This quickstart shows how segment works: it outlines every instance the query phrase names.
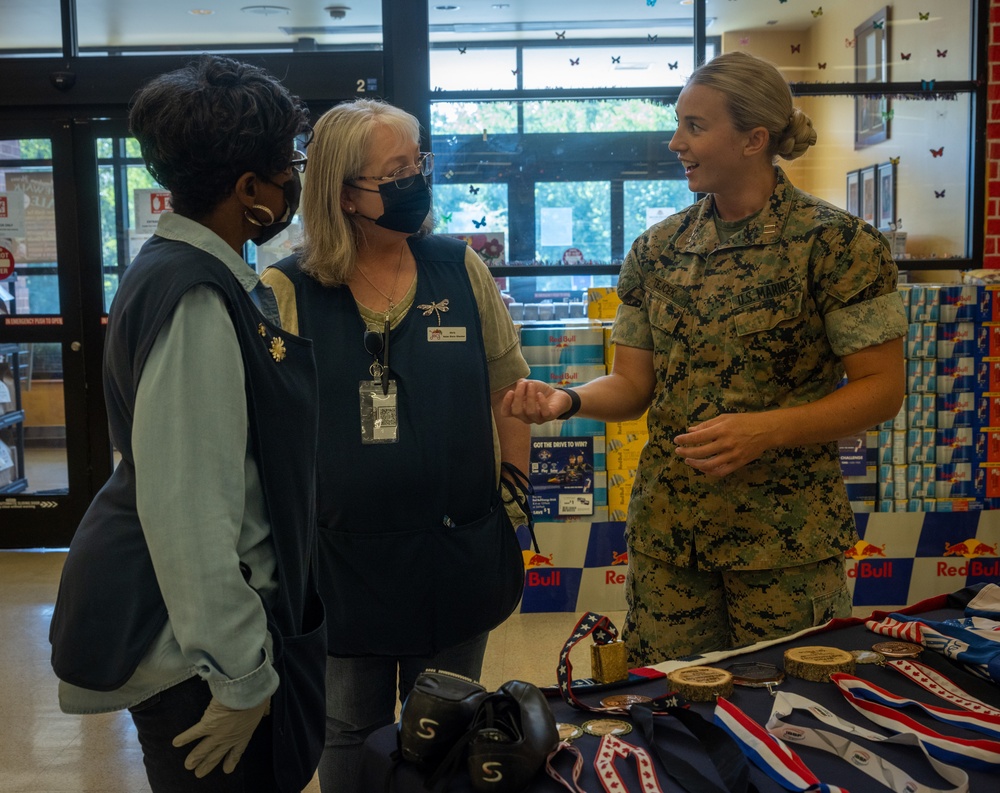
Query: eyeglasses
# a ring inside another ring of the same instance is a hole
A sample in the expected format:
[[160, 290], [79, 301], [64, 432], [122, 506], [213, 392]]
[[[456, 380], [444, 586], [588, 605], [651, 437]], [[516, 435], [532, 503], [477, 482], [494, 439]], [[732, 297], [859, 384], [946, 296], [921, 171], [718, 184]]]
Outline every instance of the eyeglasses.
[[301, 173], [305, 171], [307, 163], [307, 155], [303, 152], [297, 149], [293, 151], [293, 156], [290, 162], [290, 167]]
[[411, 185], [417, 175], [429, 176], [433, 171], [434, 157], [433, 152], [420, 152], [415, 165], [402, 166], [386, 176], [358, 176], [353, 180], [369, 180], [379, 182], [391, 182], [399, 189], [406, 189]]

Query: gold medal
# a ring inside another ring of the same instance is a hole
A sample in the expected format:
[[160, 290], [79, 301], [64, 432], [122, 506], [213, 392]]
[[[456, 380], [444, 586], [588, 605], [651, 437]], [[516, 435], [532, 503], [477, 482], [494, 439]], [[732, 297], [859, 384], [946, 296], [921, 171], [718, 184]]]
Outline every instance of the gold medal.
[[916, 657], [921, 653], [923, 648], [917, 644], [899, 641], [891, 641], [874, 644], [872, 650], [881, 654], [886, 658], [911, 658]]
[[595, 719], [585, 722], [582, 726], [583, 731], [591, 735], [600, 737], [606, 735], [622, 735], [627, 734], [632, 731], [632, 726], [627, 722], [615, 719]]
[[560, 741], [572, 741], [584, 734], [584, 730], [579, 726], [574, 724], [558, 722], [556, 725]]
[[653, 701], [650, 697], [641, 695], [629, 694], [622, 694], [609, 696], [602, 699], [600, 704], [605, 707], [612, 708], [627, 708], [634, 704]]

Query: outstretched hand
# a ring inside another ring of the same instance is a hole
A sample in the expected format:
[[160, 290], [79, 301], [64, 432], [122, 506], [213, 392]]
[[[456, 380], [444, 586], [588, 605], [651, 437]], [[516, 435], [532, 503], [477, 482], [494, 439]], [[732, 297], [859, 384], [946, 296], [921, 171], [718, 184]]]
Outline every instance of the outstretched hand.
[[505, 394], [502, 405], [502, 415], [518, 418], [526, 423], [541, 424], [556, 418], [570, 408], [571, 402], [569, 395], [541, 381], [522, 379]]

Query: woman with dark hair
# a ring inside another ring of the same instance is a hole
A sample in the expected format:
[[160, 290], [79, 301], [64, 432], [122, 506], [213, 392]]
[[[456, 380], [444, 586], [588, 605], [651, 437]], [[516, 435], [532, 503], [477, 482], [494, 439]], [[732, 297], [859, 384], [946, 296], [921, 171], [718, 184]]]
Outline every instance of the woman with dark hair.
[[129, 120], [149, 172], [171, 192], [172, 205], [124, 275], [109, 313], [104, 363], [104, 383], [113, 443], [122, 460], [88, 509], [73, 539], [65, 565], [50, 630], [61, 708], [68, 713], [98, 713], [128, 708], [135, 724], [153, 792], [301, 790], [312, 778], [322, 740], [325, 627], [315, 588], [314, 457], [316, 439], [315, 366], [310, 343], [281, 329], [273, 298], [241, 256], [245, 242], [264, 243], [287, 225], [297, 208], [305, 158], [294, 145], [309, 129], [306, 108], [267, 72], [228, 58], [206, 56], [189, 66], [156, 78], [136, 95]]
[[635, 241], [622, 267], [617, 290], [622, 301], [611, 336], [616, 346], [612, 373], [574, 389], [555, 389], [536, 381], [524, 381], [506, 398], [505, 412], [533, 423], [575, 414], [611, 421], [638, 418], [648, 409], [649, 440], [640, 457], [625, 524], [628, 547], [626, 643], [632, 664], [646, 664], [778, 638], [852, 612], [843, 552], [858, 540], [838, 458], [837, 439], [859, 433], [897, 414], [904, 395], [903, 341], [908, 323], [896, 286], [897, 270], [886, 240], [877, 230], [842, 210], [793, 187], [776, 161], [797, 159], [817, 141], [810, 118], [794, 105], [788, 84], [774, 65], [742, 51], [721, 54], [693, 72], [677, 101], [678, 124], [669, 146], [681, 162], [691, 191], [707, 194], [701, 201], [651, 227]]

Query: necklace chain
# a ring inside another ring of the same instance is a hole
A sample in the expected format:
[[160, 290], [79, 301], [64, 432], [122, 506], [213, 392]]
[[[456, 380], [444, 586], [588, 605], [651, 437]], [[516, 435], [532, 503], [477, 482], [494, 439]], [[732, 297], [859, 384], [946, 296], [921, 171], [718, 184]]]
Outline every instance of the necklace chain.
[[357, 265], [357, 269], [364, 279], [381, 295], [387, 299], [388, 305], [386, 312], [387, 316], [395, 306], [394, 298], [401, 270], [402, 259], [406, 244], [404, 241], [400, 249], [400, 254], [395, 275], [392, 289], [390, 294], [387, 294], [378, 287], [368, 276], [360, 265]]

